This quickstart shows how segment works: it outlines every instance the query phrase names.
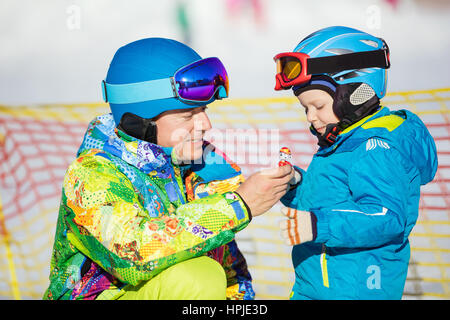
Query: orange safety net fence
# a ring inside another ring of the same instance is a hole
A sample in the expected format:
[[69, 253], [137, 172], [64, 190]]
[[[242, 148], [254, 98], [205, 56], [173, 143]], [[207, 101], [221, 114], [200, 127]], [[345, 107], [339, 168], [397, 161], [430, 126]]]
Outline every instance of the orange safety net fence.
[[[98, 115], [109, 112], [107, 104], [92, 104], [21, 106], [16, 107], [0, 106], [0, 299], [40, 299], [48, 285], [49, 266], [63, 178], [66, 168], [74, 159], [89, 121]], [[450, 129], [449, 120], [450, 88], [392, 93], [383, 98], [382, 104], [394, 109], [406, 108], [418, 114], [428, 127], [436, 142], [439, 160], [438, 172], [433, 182], [422, 188], [419, 219], [410, 237], [412, 252], [407, 281], [404, 294], [404, 299], [440, 298], [449, 299], [450, 247], [449, 191], [450, 187]], [[208, 113], [214, 128], [210, 140], [241, 166], [246, 176], [259, 169], [274, 163], [273, 155], [278, 156], [279, 146], [288, 146], [293, 152], [293, 163], [306, 169], [317, 148], [315, 138], [310, 134], [304, 114], [295, 98], [231, 99], [216, 102], [210, 106]], [[257, 299], [287, 299], [294, 279], [289, 247], [281, 241], [278, 228], [281, 205], [278, 204], [266, 214], [253, 220], [251, 224], [237, 235], [238, 244], [246, 257], [253, 278]]]

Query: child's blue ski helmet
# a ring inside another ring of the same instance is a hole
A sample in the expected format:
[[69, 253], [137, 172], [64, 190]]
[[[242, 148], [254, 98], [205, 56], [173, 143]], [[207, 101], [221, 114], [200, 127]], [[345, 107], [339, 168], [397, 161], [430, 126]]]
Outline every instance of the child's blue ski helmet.
[[[381, 49], [387, 49], [387, 45], [383, 39], [371, 35], [365, 32], [352, 28], [340, 26], [332, 26], [316, 31], [305, 38], [295, 47], [294, 52], [299, 52], [307, 54], [312, 58], [331, 56], [357, 52], [371, 51]], [[355, 70], [347, 70], [331, 74], [323, 74], [330, 77], [338, 84], [343, 84], [359, 82], [369, 85], [375, 92], [379, 99], [383, 98], [386, 94], [387, 80], [387, 69], [379, 68], [366, 68]]]

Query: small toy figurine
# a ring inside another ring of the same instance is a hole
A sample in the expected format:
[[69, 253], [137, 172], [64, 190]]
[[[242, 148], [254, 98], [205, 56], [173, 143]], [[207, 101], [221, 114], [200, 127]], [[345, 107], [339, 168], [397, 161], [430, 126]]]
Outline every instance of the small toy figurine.
[[278, 164], [280, 167], [288, 164], [292, 166], [292, 165], [290, 162], [292, 158], [292, 155], [290, 149], [286, 147], [282, 147], [280, 150], [280, 160]]
[[[280, 159], [279, 164], [278, 162], [279, 167], [285, 166], [289, 164], [293, 167], [293, 166], [290, 161], [292, 161], [292, 155], [290, 149], [286, 147], [282, 147], [280, 150]], [[290, 182], [291, 186], [295, 186], [296, 185], [300, 182], [302, 178], [300, 172], [294, 169], [294, 176], [291, 180]]]

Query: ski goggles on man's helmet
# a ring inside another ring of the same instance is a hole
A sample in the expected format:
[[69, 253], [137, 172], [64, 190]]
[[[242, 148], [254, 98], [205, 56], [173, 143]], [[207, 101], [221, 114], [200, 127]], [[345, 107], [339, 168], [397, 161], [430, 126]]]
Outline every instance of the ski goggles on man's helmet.
[[390, 67], [389, 54], [389, 48], [377, 50], [351, 53], [331, 56], [312, 58], [307, 54], [300, 52], [291, 52], [281, 53], [273, 57], [277, 67], [275, 90], [289, 89], [293, 86], [303, 84], [309, 81], [312, 75], [335, 73], [347, 70], [359, 69], [377, 67], [386, 69]]
[[174, 97], [188, 104], [205, 103], [209, 103], [216, 99], [228, 98], [229, 82], [227, 73], [221, 61], [215, 57], [211, 57], [196, 61], [177, 70], [173, 77], [127, 84], [110, 84], [103, 80], [102, 85], [103, 98], [105, 102], [116, 104], [134, 103], [161, 99], [172, 98]]

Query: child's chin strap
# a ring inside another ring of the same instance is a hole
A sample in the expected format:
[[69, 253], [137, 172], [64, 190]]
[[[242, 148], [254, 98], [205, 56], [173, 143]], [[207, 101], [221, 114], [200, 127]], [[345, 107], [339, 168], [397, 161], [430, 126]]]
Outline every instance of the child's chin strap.
[[336, 124], [328, 124], [326, 127], [325, 133], [321, 134], [315, 130], [315, 129], [311, 124], [310, 129], [311, 133], [315, 135], [318, 139], [318, 145], [321, 147], [328, 147], [332, 145], [336, 140], [336, 139], [339, 134], [343, 129], [340, 129], [339, 124], [340, 123]]

